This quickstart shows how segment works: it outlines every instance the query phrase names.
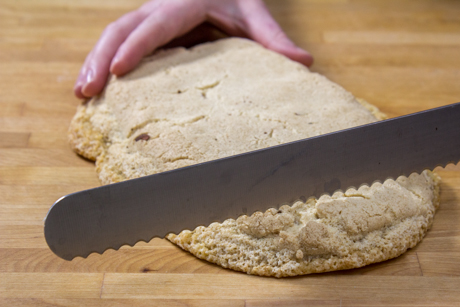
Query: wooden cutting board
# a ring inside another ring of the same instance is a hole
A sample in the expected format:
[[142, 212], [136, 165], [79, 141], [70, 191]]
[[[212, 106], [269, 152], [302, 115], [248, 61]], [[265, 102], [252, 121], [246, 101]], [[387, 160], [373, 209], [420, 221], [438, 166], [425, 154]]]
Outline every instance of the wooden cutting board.
[[[143, 1], [125, 0], [74, 1], [66, 0], [1, 0], [0, 5], [0, 306], [241, 306], [390, 306], [455, 306], [460, 305], [460, 167], [452, 165], [438, 173], [443, 177], [441, 206], [435, 217], [434, 225], [420, 244], [399, 258], [359, 269], [283, 279], [263, 278], [230, 271], [197, 259], [162, 239], [158, 239], [113, 251], [67, 262], [54, 256], [47, 247], [43, 235], [43, 219], [52, 203], [62, 195], [99, 185], [92, 163], [76, 156], [69, 148], [65, 137], [69, 122], [80, 102], [72, 94], [73, 83], [84, 59], [107, 24], [140, 5]], [[312, 70], [322, 73], [354, 94], [376, 105], [392, 117], [460, 101], [460, 1], [421, 1], [271, 0], [266, 2], [276, 19], [294, 41], [311, 52], [316, 59]]]

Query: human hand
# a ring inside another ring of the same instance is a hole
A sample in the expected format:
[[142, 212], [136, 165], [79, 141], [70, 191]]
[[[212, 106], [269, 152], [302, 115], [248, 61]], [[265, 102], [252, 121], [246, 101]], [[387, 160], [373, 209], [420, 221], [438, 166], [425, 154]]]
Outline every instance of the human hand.
[[208, 22], [230, 35], [250, 38], [267, 48], [285, 55], [293, 60], [308, 66], [312, 65], [313, 59], [308, 52], [296, 46], [286, 35], [270, 14], [262, 0], [151, 0], [136, 10], [126, 14], [116, 21], [107, 26], [94, 48], [88, 55], [78, 77], [74, 87], [74, 93], [79, 98], [91, 97], [100, 93], [106, 84], [109, 73], [119, 76], [125, 74], [135, 68], [144, 56], [148, 55], [157, 48], [166, 44], [172, 40], [187, 33], [204, 22]]

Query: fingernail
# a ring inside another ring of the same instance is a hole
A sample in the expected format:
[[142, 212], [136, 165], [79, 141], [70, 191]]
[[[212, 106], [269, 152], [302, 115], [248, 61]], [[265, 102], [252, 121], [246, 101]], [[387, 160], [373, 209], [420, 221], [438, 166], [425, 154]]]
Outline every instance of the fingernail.
[[73, 89], [76, 96], [80, 98], [82, 98], [78, 96], [81, 96], [82, 84], [81, 82], [77, 82], [74, 87]]
[[92, 69], [88, 69], [86, 76], [86, 84], [91, 83], [94, 79], [94, 71]]
[[113, 60], [112, 61], [112, 65], [115, 64], [116, 64], [120, 61], [120, 57], [119, 56], [115, 56]]
[[110, 72], [114, 73], [112, 74], [117, 74], [117, 70], [118, 70], [117, 66], [119, 66], [120, 59], [119, 57], [115, 57], [112, 61], [110, 68]]
[[83, 84], [82, 85], [81, 91], [82, 95], [86, 97], [90, 97], [91, 96], [89, 92], [88, 91], [88, 86], [91, 87], [91, 82], [92, 84], [95, 79], [95, 75], [93, 70], [92, 69], [88, 69], [86, 73], [86, 82]]

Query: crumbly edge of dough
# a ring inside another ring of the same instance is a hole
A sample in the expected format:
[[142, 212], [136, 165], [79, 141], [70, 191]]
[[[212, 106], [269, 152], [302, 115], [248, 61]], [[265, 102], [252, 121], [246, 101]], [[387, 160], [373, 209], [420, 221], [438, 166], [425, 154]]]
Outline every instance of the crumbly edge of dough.
[[[255, 275], [279, 278], [357, 268], [395, 258], [401, 255], [411, 248], [415, 247], [423, 238], [432, 225], [435, 212], [439, 205], [439, 189], [440, 177], [434, 173], [426, 171], [426, 175], [433, 181], [433, 191], [432, 208], [426, 216], [415, 216], [404, 219], [388, 227], [371, 232], [364, 237], [365, 241], [374, 237], [379, 238], [380, 233], [388, 233], [382, 240], [384, 244], [375, 246], [367, 250], [360, 250], [352, 249], [346, 256], [330, 255], [324, 257], [316, 255], [304, 255], [300, 249], [296, 252], [286, 249], [277, 251], [276, 256], [264, 254], [265, 250], [260, 251], [248, 249], [243, 251], [239, 250], [234, 241], [227, 242], [225, 248], [229, 250], [229, 255], [216, 253], [214, 249], [223, 247], [214, 241], [219, 240], [219, 231], [233, 229], [236, 235], [242, 236], [237, 231], [237, 221], [230, 219], [220, 223], [214, 223], [207, 227], [201, 226], [192, 231], [185, 230], [177, 234], [169, 234], [166, 238], [175, 244], [199, 258], [233, 270]], [[264, 259], [262, 266], [258, 264], [254, 265], [253, 257], [271, 258], [268, 265]], [[235, 261], [232, 257], [235, 253], [239, 254], [239, 261]], [[292, 261], [293, 255], [300, 261]], [[315, 198], [310, 201], [317, 202]]]
[[357, 101], [364, 107], [369, 111], [379, 120], [383, 120], [388, 119], [388, 116], [384, 113], [379, 110], [379, 108], [369, 103], [365, 100], [361, 98], [356, 98]]
[[86, 101], [85, 103], [77, 107], [77, 111], [70, 124], [68, 131], [68, 140], [71, 147], [78, 154], [90, 160], [95, 161], [104, 153], [107, 146], [107, 142], [102, 133], [93, 127], [90, 120], [92, 114], [87, 107], [88, 103]]

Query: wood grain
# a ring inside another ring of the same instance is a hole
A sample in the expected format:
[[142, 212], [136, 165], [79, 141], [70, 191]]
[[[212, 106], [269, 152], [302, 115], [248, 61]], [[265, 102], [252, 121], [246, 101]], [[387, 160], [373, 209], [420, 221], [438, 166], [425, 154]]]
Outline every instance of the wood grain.
[[[128, 275], [121, 273], [105, 273], [104, 286], [101, 296], [105, 298], [126, 298], [163, 299], [173, 296], [182, 299], [202, 298], [243, 299], [247, 300], [256, 299], [274, 299], [288, 294], [290, 299], [322, 299], [327, 298], [333, 300], [360, 298], [370, 300], [377, 297], [385, 298], [390, 295], [394, 299], [404, 299], [421, 297], [434, 301], [438, 299], [439, 293], [431, 291], [434, 285], [442, 292], [445, 300], [453, 302], [458, 299], [458, 289], [460, 282], [457, 278], [450, 277], [382, 276], [352, 276], [314, 275], [304, 278], [287, 278], [283, 279], [263, 278], [242, 274], [221, 275], [207, 274], [200, 275], [192, 274], [157, 274], [153, 275], [133, 273]], [[395, 288], [395, 283], [400, 286]]]
[[[70, 262], [57, 258], [47, 247], [43, 234], [43, 220], [50, 206], [63, 195], [100, 185], [91, 162], [78, 157], [68, 148], [67, 127], [80, 101], [73, 96], [73, 83], [84, 60], [106, 25], [142, 4], [144, 0], [80, 0], [1, 0], [0, 8], [0, 306], [460, 306], [460, 164], [436, 169], [442, 178], [441, 205], [435, 217], [433, 226], [421, 243], [400, 257], [358, 269], [285, 279], [263, 278], [230, 271], [198, 259], [163, 239], [156, 238], [149, 242], [139, 242], [133, 247], [122, 247], [119, 251], [109, 250], [102, 255], [92, 254], [87, 259], [77, 258]], [[412, 0], [266, 0], [269, 9], [291, 39], [314, 55], [315, 63], [310, 69], [325, 75], [359, 97], [369, 101], [392, 117], [460, 101], [460, 1]]]
[[419, 45], [452, 46], [460, 46], [460, 34], [454, 33], [416, 32], [418, 33], [395, 31], [380, 30], [382, 31], [328, 31], [324, 32], [324, 41], [327, 43], [361, 44], [396, 45]]
[[62, 273], [58, 274], [52, 273], [43, 273], [39, 274], [31, 273], [2, 273], [0, 281], [0, 298], [89, 298], [96, 298], [100, 297], [104, 273]]
[[0, 132], [0, 149], [3, 148], [16, 148], [27, 147], [30, 137], [31, 133], [21, 133], [9, 132], [11, 133], [6, 132], [2, 132], [1, 134]]
[[[0, 297], [0, 306], [12, 306], [23, 307], [27, 306], [40, 307], [50, 307], [61, 306], [78, 307], [85, 306], [90, 307], [94, 306], [113, 307], [130, 307], [134, 306], [139, 307], [210, 307], [241, 307], [248, 306], [244, 300], [221, 300], [199, 299], [186, 300], [176, 299], [142, 300], [144, 299], [103, 299], [79, 298], [75, 299], [71, 298], [24, 298], [2, 299]], [[324, 305], [315, 305], [319, 307]], [[334, 307], [339, 305], [330, 305]]]

